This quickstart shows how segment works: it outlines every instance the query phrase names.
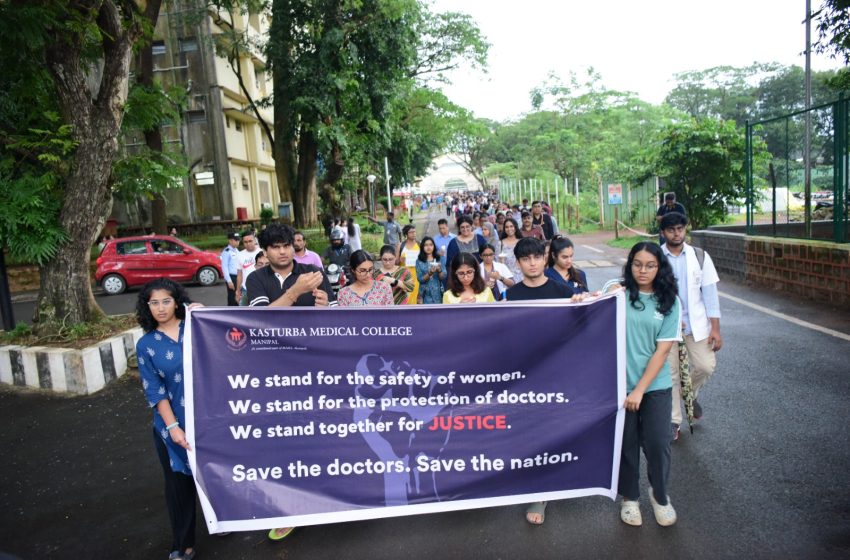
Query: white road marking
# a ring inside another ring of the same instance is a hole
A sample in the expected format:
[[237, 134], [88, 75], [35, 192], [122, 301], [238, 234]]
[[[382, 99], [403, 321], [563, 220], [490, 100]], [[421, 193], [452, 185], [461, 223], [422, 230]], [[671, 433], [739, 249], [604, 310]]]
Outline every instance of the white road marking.
[[604, 251], [588, 245], [582, 245], [582, 247], [589, 249], [598, 253], [604, 253]]
[[722, 292], [718, 292], [720, 296], [745, 306], [775, 317], [785, 320], [794, 324], [832, 336], [843, 340], [850, 341], [850, 335], [802, 320], [797, 318], [753, 303], [737, 297]]

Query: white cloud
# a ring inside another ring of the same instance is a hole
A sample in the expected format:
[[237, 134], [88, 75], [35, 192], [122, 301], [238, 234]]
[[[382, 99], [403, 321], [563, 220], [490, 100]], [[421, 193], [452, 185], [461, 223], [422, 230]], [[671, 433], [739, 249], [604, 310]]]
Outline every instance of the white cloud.
[[[603, 83], [610, 89], [634, 91], [645, 101], [660, 103], [674, 84], [673, 73], [689, 70], [700, 70], [722, 65], [747, 66], [755, 62], [777, 62], [787, 65], [804, 65], [805, 32], [805, 2], [801, 0], [717, 0], [710, 2], [687, 0], [611, 0], [597, 3], [547, 0], [523, 0], [519, 2], [500, 0], [436, 0], [433, 8], [438, 11], [458, 11], [470, 14], [492, 45], [487, 76], [464, 68], [451, 75], [453, 83], [443, 88], [450, 98], [481, 116], [501, 120], [513, 117], [530, 110], [529, 90], [542, 82], [551, 70], [566, 80], [571, 70], [582, 71], [592, 65], [602, 76]], [[840, 67], [839, 62], [814, 54], [812, 64], [814, 71]], [[813, 11], [820, 2], [814, 0]]]

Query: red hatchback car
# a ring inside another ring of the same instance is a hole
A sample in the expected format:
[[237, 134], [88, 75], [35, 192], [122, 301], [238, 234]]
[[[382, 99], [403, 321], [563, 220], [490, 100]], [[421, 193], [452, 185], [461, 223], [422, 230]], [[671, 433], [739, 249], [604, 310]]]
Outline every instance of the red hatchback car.
[[107, 242], [97, 261], [95, 279], [108, 295], [116, 295], [124, 292], [127, 287], [142, 285], [153, 279], [164, 277], [180, 282], [196, 281], [202, 285], [207, 286], [215, 284], [222, 275], [220, 259], [216, 253], [203, 251], [171, 236], [156, 235], [120, 238]]

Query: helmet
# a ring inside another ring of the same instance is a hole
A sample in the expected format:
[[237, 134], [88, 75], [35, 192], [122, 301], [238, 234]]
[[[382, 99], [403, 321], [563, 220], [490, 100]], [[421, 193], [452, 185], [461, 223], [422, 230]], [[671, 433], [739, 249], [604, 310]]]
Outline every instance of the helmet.
[[333, 229], [330, 234], [330, 239], [331, 241], [338, 240], [343, 240], [344, 236], [342, 231], [338, 229]]

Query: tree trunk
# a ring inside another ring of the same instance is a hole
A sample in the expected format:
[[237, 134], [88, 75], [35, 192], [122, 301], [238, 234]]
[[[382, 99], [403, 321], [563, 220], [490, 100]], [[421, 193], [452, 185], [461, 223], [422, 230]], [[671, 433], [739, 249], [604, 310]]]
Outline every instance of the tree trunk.
[[332, 218], [342, 216], [344, 209], [341, 204], [339, 194], [336, 189], [336, 184], [342, 176], [344, 169], [344, 160], [342, 156], [342, 151], [338, 144], [334, 144], [332, 151], [332, 160], [328, 165], [320, 191], [320, 195], [324, 203], [326, 216]]
[[294, 205], [299, 209], [296, 220], [296, 227], [311, 227], [318, 223], [317, 204], [317, 188], [316, 183], [318, 148], [318, 143], [313, 133], [302, 128], [298, 143], [298, 160], [297, 187], [295, 191]]
[[[103, 32], [102, 75], [94, 91], [90, 91], [87, 82], [91, 68], [83, 62], [84, 55], [79, 42], [56, 41], [47, 51], [48, 68], [53, 78], [58, 104], [64, 120], [74, 126], [74, 139], [78, 142], [65, 183], [60, 222], [69, 239], [59, 247], [56, 257], [40, 269], [41, 284], [36, 313], [39, 333], [55, 332], [67, 325], [93, 320], [104, 316], [93, 297], [89, 275], [90, 250], [111, 209], [111, 193], [109, 182], [113, 160], [118, 150], [120, 130], [127, 95], [132, 45], [141, 34], [138, 25], [122, 20], [122, 14], [113, 2], [105, 1], [96, 15], [96, 22]], [[77, 15], [81, 20], [91, 16], [80, 7], [81, 12]]]
[[[163, 194], [158, 192], [153, 194], [153, 198], [151, 202], [151, 223], [154, 234], [168, 234], [166, 202]], [[152, 41], [147, 41], [140, 50], [140, 70], [139, 83], [143, 86], [150, 88], [153, 84]], [[163, 145], [161, 129], [158, 123], [151, 129], [144, 131], [145, 140], [148, 148], [152, 151], [161, 153]], [[162, 0], [149, 0], [145, 8], [145, 17], [152, 27], [156, 26]]]

